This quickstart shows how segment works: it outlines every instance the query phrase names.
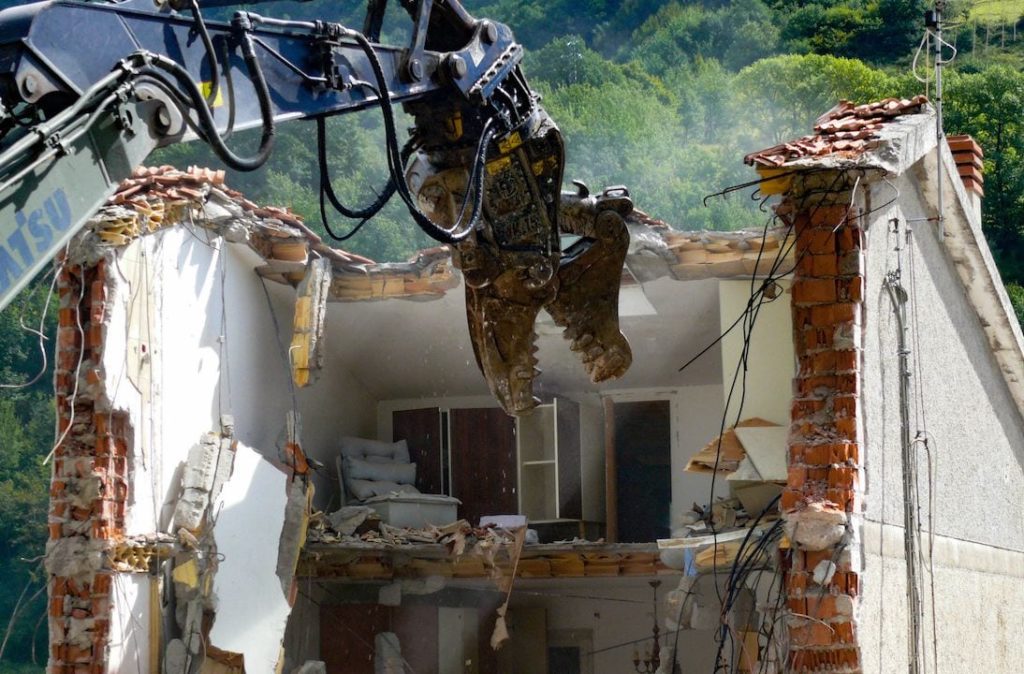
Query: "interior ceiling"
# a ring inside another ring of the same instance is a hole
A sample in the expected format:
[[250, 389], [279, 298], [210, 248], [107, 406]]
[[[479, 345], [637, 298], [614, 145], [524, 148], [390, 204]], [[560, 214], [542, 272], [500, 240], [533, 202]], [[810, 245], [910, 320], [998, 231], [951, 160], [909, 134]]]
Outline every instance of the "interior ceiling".
[[[329, 304], [326, 340], [328, 350], [326, 369], [337, 363], [349, 370], [378, 400], [488, 394], [487, 386], [476, 364], [466, 325], [463, 288], [459, 286], [440, 299], [428, 301], [390, 300], [367, 302], [335, 303]], [[719, 335], [718, 280], [678, 281], [665, 278], [643, 284], [642, 289], [657, 314], [623, 317], [619, 322], [632, 347], [635, 360], [624, 378], [600, 385], [591, 384], [583, 368], [556, 326], [543, 316], [537, 323], [540, 376], [534, 381], [535, 394], [543, 398], [554, 393], [709, 384], [721, 382], [720, 350], [716, 346], [680, 374], [677, 369]]]

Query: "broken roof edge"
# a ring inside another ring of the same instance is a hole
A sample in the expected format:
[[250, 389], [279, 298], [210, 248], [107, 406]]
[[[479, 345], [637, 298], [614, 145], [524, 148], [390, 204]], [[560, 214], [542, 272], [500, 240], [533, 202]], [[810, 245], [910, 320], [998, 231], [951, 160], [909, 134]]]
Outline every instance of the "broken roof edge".
[[[856, 156], [807, 156], [773, 167], [760, 164], [755, 167], [765, 180], [778, 177], [779, 173], [798, 174], [811, 171], [861, 169], [874, 170], [864, 176], [867, 183], [919, 171], [924, 179], [917, 181], [923, 200], [930, 210], [928, 216], [933, 227], [938, 215], [936, 182], [934, 178], [938, 172], [937, 156], [941, 154], [943, 202], [943, 231], [933, 230], [948, 261], [953, 267], [978, 318], [980, 325], [1019, 414], [1024, 420], [1024, 335], [981, 227], [980, 217], [958, 173], [957, 165], [946, 138], [939, 145], [936, 130], [936, 112], [930, 104], [923, 103], [918, 111], [888, 118], [875, 132], [871, 146]], [[782, 191], [788, 190], [791, 182], [787, 181]]]
[[[181, 171], [171, 166], [139, 167], [87, 224], [84, 236], [94, 244], [76, 248], [94, 251], [97, 247], [116, 250], [136, 239], [176, 225], [208, 230], [232, 243], [247, 246], [265, 263], [254, 268], [262, 277], [293, 286], [301, 282], [311, 258], [318, 257], [330, 260], [332, 271], [330, 301], [346, 302], [392, 299], [435, 300], [462, 284], [457, 262], [448, 246], [437, 246], [417, 251], [405, 262], [378, 262], [331, 246], [289, 209], [258, 205], [224, 185], [224, 172], [194, 167]], [[786, 242], [786, 229], [719, 231], [680, 231], [638, 209], [626, 219], [631, 239], [623, 281], [642, 283], [664, 277], [682, 281], [718, 278], [723, 279], [767, 275]]]

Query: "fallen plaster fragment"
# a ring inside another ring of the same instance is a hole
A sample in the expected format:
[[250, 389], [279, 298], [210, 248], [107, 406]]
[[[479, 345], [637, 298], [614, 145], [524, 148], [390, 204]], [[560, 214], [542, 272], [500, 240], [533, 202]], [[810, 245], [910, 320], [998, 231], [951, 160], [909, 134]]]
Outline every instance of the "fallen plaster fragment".
[[820, 551], [835, 547], [845, 536], [847, 528], [847, 517], [846, 512], [827, 503], [815, 502], [802, 509], [784, 513], [786, 536], [805, 550]]
[[821, 560], [815, 567], [813, 571], [813, 579], [816, 584], [823, 586], [830, 584], [836, 570], [836, 564], [830, 560]]
[[293, 671], [292, 674], [327, 674], [326, 664], [321, 661], [308, 661], [301, 666]]
[[289, 500], [289, 475], [250, 448], [240, 444], [236, 448], [233, 473], [224, 486], [215, 508], [219, 514], [213, 533], [221, 560], [213, 584], [213, 591], [217, 598], [216, 616], [209, 634], [209, 642], [220, 649], [244, 654], [246, 674], [274, 674], [280, 657], [287, 619], [291, 609], [277, 572], [278, 556]]
[[209, 505], [216, 496], [217, 491], [230, 474], [233, 457], [229, 440], [220, 438], [217, 433], [205, 433], [198, 444], [194, 445], [189, 451], [182, 477], [182, 493], [175, 506], [173, 525], [174, 530], [183, 529], [195, 531], [201, 527]]
[[400, 643], [397, 634], [390, 632], [383, 632], [376, 635], [375, 640], [374, 674], [401, 674], [405, 672], [404, 660], [401, 654]]
[[296, 300], [293, 324], [293, 334], [289, 351], [293, 379], [297, 387], [304, 387], [313, 381], [319, 373], [324, 363], [324, 338], [327, 306], [332, 280], [332, 264], [327, 258], [316, 258], [311, 262], [304, 277], [296, 289]]
[[301, 549], [306, 539], [308, 527], [310, 507], [313, 493], [312, 484], [299, 477], [295, 477], [289, 485], [287, 502], [279, 546], [276, 573], [280, 581], [282, 590], [286, 597], [290, 597], [289, 604], [293, 602], [292, 593], [294, 577]]

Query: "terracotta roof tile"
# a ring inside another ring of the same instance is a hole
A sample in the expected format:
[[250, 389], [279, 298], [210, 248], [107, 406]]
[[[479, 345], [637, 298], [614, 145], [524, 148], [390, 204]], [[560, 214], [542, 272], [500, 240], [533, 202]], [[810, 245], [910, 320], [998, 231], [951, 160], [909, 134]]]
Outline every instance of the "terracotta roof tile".
[[844, 100], [816, 120], [814, 127], [815, 133], [798, 139], [746, 155], [744, 159], [746, 164], [769, 167], [779, 167], [791, 161], [808, 157], [818, 157], [837, 154], [854, 157], [871, 148], [878, 133], [889, 120], [902, 115], [918, 113], [928, 101], [925, 96], [920, 95], [910, 99], [890, 98], [868, 104], [856, 105]]

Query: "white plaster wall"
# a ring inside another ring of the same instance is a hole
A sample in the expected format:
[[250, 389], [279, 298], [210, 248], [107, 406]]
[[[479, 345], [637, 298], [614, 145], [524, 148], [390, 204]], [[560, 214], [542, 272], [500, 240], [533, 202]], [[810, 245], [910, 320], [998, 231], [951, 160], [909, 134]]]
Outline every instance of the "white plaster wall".
[[[734, 424], [743, 399], [741, 419], [758, 417], [783, 425], [789, 425], [792, 394], [792, 381], [795, 371], [792, 319], [788, 290], [790, 282], [781, 280], [780, 285], [785, 292], [773, 301], [763, 303], [758, 310], [751, 335], [744, 389], [744, 373], [741, 368], [729, 405], [728, 426]], [[751, 280], [724, 280], [719, 282], [720, 328], [723, 333], [744, 313], [751, 296]], [[723, 403], [728, 399], [734, 376], [744, 348], [744, 326], [742, 321], [721, 340], [721, 353], [723, 392]]]
[[[1024, 646], [1021, 642], [1020, 626], [1024, 620], [1024, 605], [1021, 601], [1021, 587], [1024, 582], [1024, 554], [938, 536], [935, 541], [934, 577], [925, 570], [922, 597], [924, 612], [922, 627], [924, 642], [923, 671], [929, 673], [1007, 673], [1024, 671]], [[886, 674], [907, 670], [907, 611], [902, 528], [869, 522], [864, 531], [865, 561], [862, 582], [865, 594], [859, 615], [859, 632], [863, 648], [863, 667], [865, 674]], [[931, 588], [933, 582], [935, 592], [934, 615], [932, 611]]]
[[[237, 439], [275, 460], [284, 441], [286, 414], [293, 406], [289, 375], [280, 346], [289, 344], [294, 296], [292, 289], [268, 281], [269, 302], [255, 269], [262, 261], [247, 247], [231, 245], [223, 252], [221, 239], [207, 240], [205, 231], [191, 232], [182, 225], [136, 241], [120, 256], [114, 274], [119, 277], [106, 339], [104, 365], [114, 408], [130, 412], [135, 435], [133, 454], [134, 481], [127, 533], [142, 534], [166, 528], [176, 493], [179, 467], [187, 452], [205, 432], [219, 430], [221, 414], [233, 414]], [[303, 448], [310, 456], [333, 465], [336, 436], [369, 433], [373, 427], [375, 402], [347, 371], [329, 362], [325, 371], [314, 385], [296, 392], [296, 403], [301, 415]], [[331, 476], [316, 476], [317, 488], [325, 499], [334, 488]], [[280, 341], [274, 336], [276, 318]]]
[[[939, 637], [939, 669], [943, 672], [1020, 672], [1024, 649], [1019, 638], [1024, 585], [1019, 581], [1024, 555], [1024, 425], [991, 354], [977, 316], [939, 243], [933, 223], [912, 221], [924, 215], [915, 185], [904, 177], [895, 183], [902, 197], [899, 204], [872, 216], [868, 229], [864, 333], [864, 374], [861, 404], [866, 439], [863, 604], [859, 621], [866, 671], [890, 672], [906, 666], [905, 566], [902, 560], [902, 464], [900, 459], [896, 323], [883, 283], [886, 273], [896, 268], [895, 237], [890, 231], [890, 219], [899, 217], [902, 228], [911, 219], [913, 246], [903, 252], [903, 283], [911, 292], [911, 317], [916, 309], [917, 329], [911, 332], [915, 390], [919, 385], [933, 459], [931, 485], [924, 451], [919, 453], [920, 503], [924, 528], [933, 516], [935, 532], [949, 554], [936, 556], [935, 587]], [[884, 183], [872, 187], [868, 207], [892, 201], [894, 188]], [[912, 405], [912, 436], [925, 425], [916, 416], [917, 400]], [[879, 529], [884, 526], [892, 539], [883, 544]], [[994, 555], [1003, 560], [1000, 566], [983, 561]], [[929, 573], [922, 574], [927, 601]]]
[[[648, 584], [649, 578], [607, 578], [592, 582], [557, 583], [553, 581], [517, 582], [513, 597], [513, 611], [516, 606], [543, 607], [546, 611], [548, 630], [588, 630], [592, 636], [594, 674], [618, 674], [635, 671], [632, 662], [633, 650], [637, 646], [641, 654], [650, 646], [653, 623], [652, 589]], [[716, 646], [713, 631], [678, 631], [679, 664], [683, 672], [712, 672]], [[677, 585], [678, 576], [664, 576], [658, 591], [658, 616], [663, 658], [672, 637], [665, 627], [665, 595]]]
[[[913, 246], [903, 253], [904, 285], [913, 291], [909, 310], [913, 319], [915, 296], [918, 329], [912, 332], [911, 352], [917, 363], [913, 375], [922, 392], [926, 427], [933, 440], [934, 494], [922, 483], [920, 498], [924, 508], [934, 498], [937, 534], [1024, 552], [1024, 425], [989, 349], [978, 318], [936, 238], [934, 224], [912, 221]], [[885, 210], [873, 219], [868, 234], [864, 333], [865, 361], [863, 400], [867, 446], [866, 460], [867, 478], [866, 511], [869, 520], [895, 524], [902, 522], [902, 500], [899, 431], [896, 323], [883, 284], [885, 273], [896, 267], [895, 239], [886, 227], [893, 216], [904, 221], [922, 216], [912, 183], [903, 178], [897, 185], [903, 194], [902, 208]], [[886, 203], [893, 191], [884, 183], [872, 191], [873, 202]], [[927, 462], [922, 458], [918, 466], [926, 484]], [[913, 420], [912, 435], [923, 425]]]
[[122, 674], [149, 674], [149, 659], [148, 642], [150, 611], [149, 576], [144, 574], [114, 574], [111, 589], [112, 610], [110, 624], [110, 634], [108, 662], [120, 664], [111, 670]]

